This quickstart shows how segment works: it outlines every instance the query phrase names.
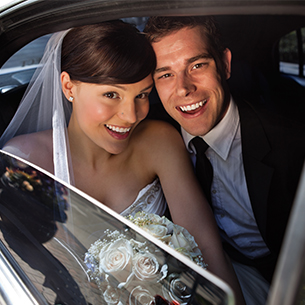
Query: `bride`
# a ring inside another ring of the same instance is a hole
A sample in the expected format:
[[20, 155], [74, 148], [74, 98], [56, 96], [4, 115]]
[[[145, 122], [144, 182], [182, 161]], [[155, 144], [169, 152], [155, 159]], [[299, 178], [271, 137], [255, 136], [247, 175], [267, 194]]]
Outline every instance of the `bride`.
[[149, 110], [149, 94], [153, 86], [152, 74], [156, 65], [154, 52], [144, 36], [134, 26], [118, 21], [80, 27], [54, 34], [47, 45], [40, 67], [35, 73], [16, 114], [0, 140], [0, 148], [21, 157], [55, 174], [59, 178], [75, 186], [119, 213], [126, 215], [141, 211], [163, 215], [168, 205], [173, 222], [184, 227], [195, 237], [210, 271], [229, 283], [235, 292], [237, 304], [243, 304], [240, 288], [230, 264], [224, 254], [212, 212], [198, 185], [187, 153], [180, 135], [173, 127], [163, 122], [144, 120]]

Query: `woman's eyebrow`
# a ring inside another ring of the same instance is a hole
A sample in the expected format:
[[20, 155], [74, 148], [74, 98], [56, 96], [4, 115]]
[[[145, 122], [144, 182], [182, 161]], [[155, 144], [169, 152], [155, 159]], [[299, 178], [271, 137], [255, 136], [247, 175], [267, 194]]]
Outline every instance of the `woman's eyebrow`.
[[141, 92], [145, 91], [153, 87], [154, 85], [154, 83], [152, 83], [152, 84], [145, 88], [141, 90]]
[[210, 59], [214, 58], [209, 54], [207, 53], [204, 53], [200, 54], [196, 56], [192, 57], [187, 60], [188, 65], [189, 64], [201, 59]]
[[[112, 84], [114, 85], [110, 85], [116, 87], [125, 91], [129, 90], [124, 86], [119, 84]], [[140, 91], [141, 92], [145, 91], [153, 87], [154, 85], [154, 83], [151, 83], [150, 85]]]
[[111, 84], [110, 86], [116, 87], [125, 91], [128, 89], [122, 85], [116, 84]]

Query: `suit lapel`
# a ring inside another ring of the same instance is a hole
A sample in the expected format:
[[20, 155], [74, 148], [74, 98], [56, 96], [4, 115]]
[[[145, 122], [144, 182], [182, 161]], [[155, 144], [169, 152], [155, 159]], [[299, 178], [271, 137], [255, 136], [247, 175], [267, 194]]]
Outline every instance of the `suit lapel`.
[[250, 199], [257, 224], [264, 239], [266, 242], [267, 207], [268, 205], [268, 198], [270, 185], [274, 170], [262, 162], [263, 158], [270, 152], [271, 148], [259, 118], [255, 110], [246, 101], [237, 101], [240, 116], [242, 144], [242, 150], [246, 180]]

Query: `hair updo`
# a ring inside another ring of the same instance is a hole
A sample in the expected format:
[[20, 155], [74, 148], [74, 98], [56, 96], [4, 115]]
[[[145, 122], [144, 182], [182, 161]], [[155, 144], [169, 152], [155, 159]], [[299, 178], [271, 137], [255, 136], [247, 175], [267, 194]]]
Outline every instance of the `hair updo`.
[[156, 58], [153, 50], [145, 35], [138, 31], [135, 26], [118, 20], [83, 26], [71, 29], [64, 38], [62, 46], [61, 63], [61, 71], [67, 72], [70, 76], [71, 80], [88, 83], [103, 84], [129, 84], [139, 82], [150, 74], [152, 74], [156, 67]]

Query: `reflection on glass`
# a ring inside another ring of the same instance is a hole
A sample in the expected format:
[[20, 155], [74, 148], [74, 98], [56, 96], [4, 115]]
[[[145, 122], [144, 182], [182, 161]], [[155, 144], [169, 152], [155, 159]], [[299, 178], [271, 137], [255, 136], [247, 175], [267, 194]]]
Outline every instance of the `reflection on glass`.
[[224, 284], [220, 284], [200, 267], [196, 271], [188, 266], [189, 264], [177, 259], [136, 230], [131, 228], [127, 220], [123, 221], [116, 213], [108, 213], [106, 208], [98, 206], [77, 193], [64, 186], [47, 175], [4, 154], [0, 160], [0, 213], [1, 217], [0, 228], [0, 239], [10, 251], [29, 279], [50, 304], [177, 304], [233, 304], [231, 292]]
[[296, 300], [295, 304], [298, 305], [305, 305], [305, 271], [303, 267], [303, 274], [299, 285], [300, 285], [297, 291], [298, 291], [296, 298]]

